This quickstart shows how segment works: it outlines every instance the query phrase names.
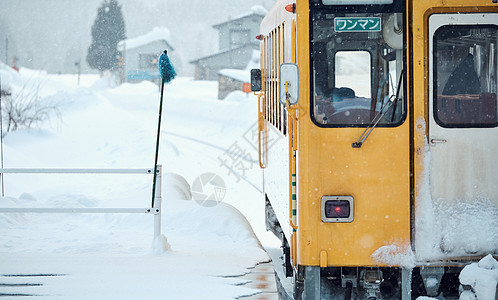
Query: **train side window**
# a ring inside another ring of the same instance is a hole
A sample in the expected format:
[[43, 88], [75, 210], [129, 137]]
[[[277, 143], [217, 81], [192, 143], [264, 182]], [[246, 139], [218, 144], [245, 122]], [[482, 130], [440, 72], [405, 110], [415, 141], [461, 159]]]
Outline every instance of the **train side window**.
[[283, 24], [275, 28], [265, 37], [263, 42], [262, 67], [261, 71], [263, 76], [262, 88], [264, 89], [264, 115], [265, 119], [284, 135], [286, 135], [287, 129], [287, 113], [284, 108], [284, 106], [280, 104], [278, 98], [279, 66], [285, 60], [284, 45], [284, 27]]
[[437, 29], [434, 36], [434, 118], [439, 125], [446, 128], [479, 127], [498, 127], [497, 82], [497, 38], [498, 26], [488, 25], [446, 25]]

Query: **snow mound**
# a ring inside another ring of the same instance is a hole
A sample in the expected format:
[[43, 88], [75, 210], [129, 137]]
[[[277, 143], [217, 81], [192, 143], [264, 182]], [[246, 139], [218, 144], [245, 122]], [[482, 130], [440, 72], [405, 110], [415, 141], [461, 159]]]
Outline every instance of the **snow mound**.
[[91, 86], [92, 90], [98, 91], [102, 91], [110, 88], [114, 88], [118, 86], [118, 79], [116, 75], [107, 70], [105, 72], [104, 70], [102, 77], [94, 82]]
[[29, 79], [39, 77], [45, 77], [47, 74], [48, 73], [44, 70], [28, 69], [30, 68], [21, 67], [19, 70], [19, 74], [23, 77]]
[[166, 173], [161, 176], [163, 176], [162, 189], [163, 189], [162, 194], [166, 200], [170, 199], [179, 200], [188, 200], [192, 199], [192, 196], [190, 184], [185, 180], [185, 178], [178, 174], [174, 173]]
[[15, 82], [19, 82], [22, 80], [20, 74], [16, 71], [4, 63], [0, 61], [0, 78], [3, 90], [9, 90], [12, 83]]
[[1, 87], [3, 91], [9, 91], [13, 80], [11, 73], [11, 72], [8, 71], [3, 69], [0, 69], [0, 81]]
[[150, 81], [140, 81], [142, 82], [134, 83], [124, 83], [117, 87], [113, 90], [114, 93], [122, 95], [122, 96], [131, 95], [142, 93], [155, 93], [159, 92], [157, 84], [154, 83]]
[[100, 201], [96, 198], [81, 194], [82, 195], [70, 194], [61, 194], [54, 196], [50, 197], [47, 201], [47, 207], [66, 208], [91, 208], [99, 206]]
[[495, 299], [498, 279], [498, 263], [490, 253], [489, 255], [481, 259], [478, 263], [474, 263], [467, 266], [462, 270], [459, 276], [460, 282], [463, 285], [472, 287], [470, 290], [464, 290], [460, 296], [460, 300], [475, 299]]
[[[229, 238], [233, 243], [257, 246], [261, 247], [259, 242], [254, 233], [251, 226], [245, 217], [235, 208], [227, 203], [217, 202], [212, 205], [201, 205], [195, 201], [176, 201], [166, 201], [163, 205], [163, 212], [166, 216], [167, 224], [176, 230], [187, 231], [191, 231], [201, 235], [225, 237]], [[169, 206], [174, 207], [174, 211], [168, 209]]]
[[[23, 215], [25, 214], [17, 213], [12, 213], [10, 214], [0, 214], [0, 228], [9, 228], [9, 226], [13, 226], [25, 223], [27, 218]], [[9, 197], [1, 197], [0, 200], [0, 207], [3, 208], [15, 208], [19, 206], [19, 200], [15, 198]]]
[[[10, 67], [2, 62], [0, 62], [0, 78], [1, 86], [2, 90], [10, 92], [14, 95], [15, 94], [22, 90], [25, 92], [38, 89], [41, 85], [41, 80], [38, 79], [38, 77], [44, 78], [47, 74], [46, 71], [39, 71], [27, 69], [23, 67], [18, 71]], [[32, 87], [37, 85], [37, 87]]]
[[224, 101], [229, 102], [241, 102], [247, 99], [247, 94], [241, 91], [234, 91], [230, 93], [224, 98]]
[[171, 249], [171, 247], [165, 235], [159, 235], [153, 239], [152, 248], [152, 253], [157, 255], [162, 254]]

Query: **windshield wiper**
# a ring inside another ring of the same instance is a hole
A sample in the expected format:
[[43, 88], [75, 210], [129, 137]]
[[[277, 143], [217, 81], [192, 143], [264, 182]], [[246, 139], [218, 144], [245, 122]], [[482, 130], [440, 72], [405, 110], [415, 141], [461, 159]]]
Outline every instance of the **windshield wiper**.
[[390, 96], [389, 101], [383, 104], [380, 110], [370, 123], [362, 134], [357, 141], [352, 144], [352, 148], [360, 148], [376, 126], [377, 126], [380, 121], [394, 104], [399, 100], [399, 96], [401, 84], [403, 76], [404, 70], [402, 70], [399, 79], [396, 94]]

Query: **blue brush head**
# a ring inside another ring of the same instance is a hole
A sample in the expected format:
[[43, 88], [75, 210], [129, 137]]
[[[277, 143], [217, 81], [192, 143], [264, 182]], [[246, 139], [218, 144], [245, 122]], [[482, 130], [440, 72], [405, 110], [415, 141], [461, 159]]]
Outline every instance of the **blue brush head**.
[[177, 74], [167, 54], [167, 50], [164, 50], [160, 56], [158, 65], [161, 76], [164, 80], [165, 83], [169, 82], [175, 78]]

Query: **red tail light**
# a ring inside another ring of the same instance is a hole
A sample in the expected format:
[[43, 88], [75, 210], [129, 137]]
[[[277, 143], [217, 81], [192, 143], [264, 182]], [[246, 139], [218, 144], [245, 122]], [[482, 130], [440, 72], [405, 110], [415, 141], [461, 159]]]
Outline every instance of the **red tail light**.
[[323, 196], [321, 200], [321, 218], [323, 222], [334, 223], [353, 222], [353, 197], [349, 196]]
[[330, 200], [325, 202], [325, 216], [328, 218], [348, 218], [350, 215], [350, 205], [349, 201], [343, 200]]
[[286, 6], [285, 5], [285, 10], [292, 13], [295, 13], [296, 9], [296, 4], [294, 3], [295, 4], [290, 4]]

